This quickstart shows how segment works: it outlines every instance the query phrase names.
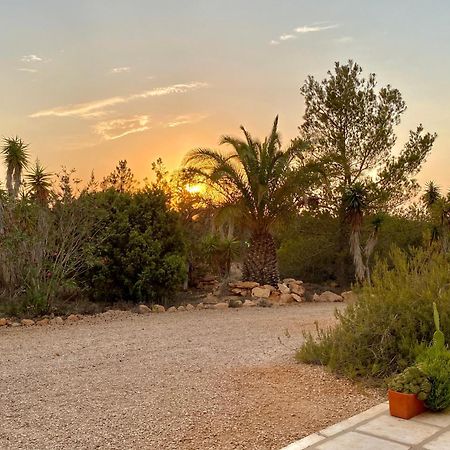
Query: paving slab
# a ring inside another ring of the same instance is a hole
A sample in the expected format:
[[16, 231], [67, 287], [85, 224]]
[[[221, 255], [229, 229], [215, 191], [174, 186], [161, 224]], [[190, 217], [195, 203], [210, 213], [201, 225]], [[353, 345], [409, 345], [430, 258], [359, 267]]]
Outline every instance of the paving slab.
[[321, 450], [347, 450], [351, 449], [378, 450], [404, 450], [409, 449], [409, 446], [393, 442], [380, 438], [356, 432], [351, 431], [325, 441], [314, 447]]
[[373, 419], [361, 426], [356, 430], [383, 438], [385, 438], [406, 444], [413, 445], [419, 444], [437, 432], [441, 430], [440, 428], [420, 422], [401, 419], [387, 415], [383, 415]]
[[431, 441], [427, 443], [423, 446], [424, 449], [429, 450], [446, 450], [450, 449], [450, 431], [447, 431]]
[[432, 425], [440, 427], [445, 427], [450, 426], [450, 410], [446, 410], [438, 413], [434, 412], [426, 412], [419, 415], [409, 420]]

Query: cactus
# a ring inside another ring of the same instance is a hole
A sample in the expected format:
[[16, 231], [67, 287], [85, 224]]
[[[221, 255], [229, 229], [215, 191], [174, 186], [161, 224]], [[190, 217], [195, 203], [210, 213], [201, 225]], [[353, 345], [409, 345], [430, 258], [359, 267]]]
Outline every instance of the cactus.
[[409, 394], [416, 394], [419, 400], [426, 400], [432, 388], [431, 384], [426, 375], [416, 366], [410, 366], [401, 373], [390, 380], [388, 384], [389, 388], [394, 391]]
[[440, 320], [438, 311], [435, 302], [433, 302], [433, 312], [435, 327], [436, 331], [434, 332], [433, 339], [433, 346], [436, 348], [444, 348], [445, 346], [445, 337], [443, 333], [440, 329]]

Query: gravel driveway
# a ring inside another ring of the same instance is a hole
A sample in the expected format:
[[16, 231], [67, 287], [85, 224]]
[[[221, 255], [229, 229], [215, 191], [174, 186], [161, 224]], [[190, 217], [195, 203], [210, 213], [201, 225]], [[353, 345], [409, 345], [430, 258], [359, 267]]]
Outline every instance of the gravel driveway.
[[333, 324], [334, 304], [303, 304], [288, 307], [193, 311], [139, 316], [128, 312], [108, 313], [69, 325], [40, 327], [0, 329], [0, 449], [192, 449], [276, 449], [292, 441], [376, 404], [379, 400], [378, 392], [366, 390], [326, 373], [323, 368], [294, 364], [294, 351], [302, 341], [302, 330], [313, 329], [316, 319], [322, 325]]

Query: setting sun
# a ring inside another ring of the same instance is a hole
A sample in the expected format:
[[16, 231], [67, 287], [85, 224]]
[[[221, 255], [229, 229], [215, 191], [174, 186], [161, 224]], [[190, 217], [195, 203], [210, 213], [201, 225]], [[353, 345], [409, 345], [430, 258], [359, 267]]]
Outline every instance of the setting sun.
[[185, 189], [185, 190], [191, 194], [197, 194], [203, 192], [205, 189], [204, 185], [200, 184], [186, 184]]

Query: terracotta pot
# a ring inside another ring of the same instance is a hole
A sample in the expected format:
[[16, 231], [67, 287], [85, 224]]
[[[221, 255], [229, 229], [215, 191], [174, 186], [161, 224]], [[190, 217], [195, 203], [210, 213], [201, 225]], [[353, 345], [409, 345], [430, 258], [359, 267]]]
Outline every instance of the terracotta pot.
[[390, 414], [393, 416], [398, 417], [404, 419], [409, 419], [425, 411], [426, 409], [423, 401], [419, 400], [415, 394], [407, 394], [394, 391], [389, 389], [388, 394]]

